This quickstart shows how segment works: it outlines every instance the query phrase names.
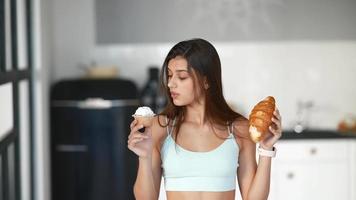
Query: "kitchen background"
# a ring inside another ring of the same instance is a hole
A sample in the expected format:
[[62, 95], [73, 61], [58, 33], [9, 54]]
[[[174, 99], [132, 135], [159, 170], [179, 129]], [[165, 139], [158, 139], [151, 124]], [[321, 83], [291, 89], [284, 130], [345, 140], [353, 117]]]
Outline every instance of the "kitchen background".
[[275, 96], [280, 109], [283, 114], [285, 129], [293, 126], [297, 110], [297, 101], [310, 101], [314, 104], [310, 125], [314, 128], [336, 129], [338, 123], [346, 114], [356, 112], [356, 84], [352, 84], [356, 70], [356, 26], [355, 1], [297, 1], [274, 0], [266, 2], [254, 1], [193, 1], [192, 8], [176, 17], [188, 16], [197, 22], [174, 21], [171, 26], [165, 25], [177, 17], [157, 20], [160, 15], [149, 17], [151, 13], [162, 12], [165, 17], [177, 7], [183, 10], [188, 8], [187, 1], [176, 1], [161, 5], [162, 1], [145, 2], [101, 1], [88, 0], [64, 1], [52, 1], [50, 20], [51, 34], [51, 60], [50, 81], [54, 82], [63, 78], [82, 76], [84, 71], [78, 66], [89, 65], [94, 62], [100, 65], [118, 66], [120, 76], [134, 79], [137, 84], [142, 87], [147, 78], [147, 67], [151, 65], [161, 66], [165, 56], [174, 43], [187, 38], [196, 37], [203, 37], [211, 41], [216, 47], [220, 55], [223, 68], [223, 81], [226, 98], [241, 112], [246, 115], [255, 102], [271, 93]]
[[[339, 123], [346, 118], [353, 118], [356, 114], [356, 86], [355, 82], [356, 66], [356, 0], [329, 1], [325, 0], [300, 1], [284, 0], [252, 1], [243, 0], [235, 1], [231, 0], [215, 1], [211, 0], [177, 1], [169, 1], [157, 0], [153, 1], [89, 0], [33, 0], [33, 51], [35, 87], [36, 128], [34, 148], [35, 156], [35, 199], [41, 200], [50, 199], [50, 195], [49, 110], [49, 96], [51, 86], [61, 80], [85, 77], [85, 68], [98, 67], [108, 68], [113, 67], [117, 68], [119, 77], [133, 80], [141, 90], [148, 78], [148, 69], [151, 65], [160, 67], [169, 49], [178, 41], [195, 37], [202, 37], [212, 42], [216, 47], [222, 61], [223, 81], [225, 97], [236, 110], [247, 116], [253, 105], [267, 95], [274, 95], [283, 118], [284, 130], [293, 130], [299, 119], [298, 114], [305, 116], [308, 128], [320, 130], [337, 130]], [[11, 107], [11, 99], [1, 103], [1, 110]], [[24, 198], [29, 200], [29, 187], [25, 185]], [[6, 124], [13, 124], [7, 120], [2, 130], [6, 130]], [[1, 90], [6, 93], [8, 88]], [[352, 172], [348, 176], [356, 175]]]

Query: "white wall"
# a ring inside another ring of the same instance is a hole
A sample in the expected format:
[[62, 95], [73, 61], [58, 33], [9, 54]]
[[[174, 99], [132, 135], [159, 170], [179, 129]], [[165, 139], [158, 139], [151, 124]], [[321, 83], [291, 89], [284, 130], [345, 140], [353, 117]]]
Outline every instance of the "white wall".
[[[225, 96], [242, 114], [247, 115], [252, 106], [265, 96], [270, 95], [275, 96], [279, 107], [284, 119], [284, 125], [286, 129], [292, 126], [295, 119], [297, 100], [311, 100], [315, 104], [310, 123], [311, 127], [318, 128], [335, 129], [339, 120], [347, 113], [356, 113], [356, 84], [353, 84], [356, 72], [356, 41], [280, 41], [258, 42], [225, 42], [211, 41], [216, 47], [221, 57], [223, 69], [223, 80]], [[81, 77], [83, 73], [78, 66], [84, 64], [89, 64], [92, 60], [103, 65], [117, 65], [123, 77], [134, 79], [140, 87], [146, 79], [146, 67], [152, 64], [161, 65], [165, 56], [174, 43], [122, 44], [117, 44], [101, 46], [95, 44], [95, 25], [94, 0], [63, 0], [53, 1], [52, 8], [53, 42], [52, 82], [65, 78]]]

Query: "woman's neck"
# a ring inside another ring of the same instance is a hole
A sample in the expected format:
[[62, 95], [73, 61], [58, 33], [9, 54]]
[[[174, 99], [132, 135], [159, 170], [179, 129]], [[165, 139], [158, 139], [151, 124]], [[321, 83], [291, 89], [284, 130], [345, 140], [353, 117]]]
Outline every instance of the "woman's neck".
[[206, 120], [205, 106], [205, 102], [203, 101], [199, 101], [201, 102], [196, 102], [192, 104], [186, 106], [186, 113], [185, 120], [186, 122], [190, 122], [199, 125], [197, 126], [202, 126], [205, 124]]

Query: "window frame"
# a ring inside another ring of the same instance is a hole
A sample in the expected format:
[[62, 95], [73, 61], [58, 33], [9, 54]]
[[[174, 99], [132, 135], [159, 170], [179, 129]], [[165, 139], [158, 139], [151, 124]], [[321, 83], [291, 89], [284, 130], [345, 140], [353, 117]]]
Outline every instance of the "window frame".
[[[4, 137], [0, 142], [1, 168], [0, 166], [1, 172], [2, 182], [0, 191], [2, 191], [0, 199], [10, 199], [10, 187], [8, 183], [10, 179], [14, 180], [14, 200], [21, 200], [21, 186], [20, 135], [19, 130], [20, 132], [20, 96], [19, 92], [20, 82], [25, 80], [28, 81], [28, 99], [26, 99], [29, 110], [28, 112], [29, 128], [29, 140], [30, 161], [29, 166], [31, 167], [29, 176], [30, 180], [30, 189], [31, 195], [29, 199], [34, 200], [34, 136], [34, 89], [33, 76], [32, 33], [32, 0], [24, 0], [23, 4], [26, 4], [24, 11], [26, 17], [25, 18], [27, 41], [27, 54], [26, 56], [28, 61], [26, 69], [19, 69], [18, 63], [18, 47], [17, 10], [18, 12], [17, 0], [10, 0], [10, 21], [11, 43], [11, 52], [6, 52], [6, 43], [5, 10], [5, 0], [0, 0], [0, 86], [8, 83], [12, 83], [12, 93], [13, 103], [12, 107], [13, 111], [13, 127]], [[13, 144], [14, 146], [14, 159], [14, 177], [9, 177], [9, 165], [8, 148]], [[11, 70], [6, 69], [6, 54], [11, 54]]]

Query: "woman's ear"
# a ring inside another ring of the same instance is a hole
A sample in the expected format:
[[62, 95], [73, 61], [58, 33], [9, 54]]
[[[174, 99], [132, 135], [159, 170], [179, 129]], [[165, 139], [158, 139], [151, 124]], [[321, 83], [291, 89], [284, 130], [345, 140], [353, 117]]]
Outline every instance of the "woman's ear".
[[209, 87], [209, 86], [208, 82], [206, 78], [204, 78], [204, 88], [206, 91]]
[[207, 84], [204, 85], [205, 90], [207, 90], [209, 87], [209, 85]]

